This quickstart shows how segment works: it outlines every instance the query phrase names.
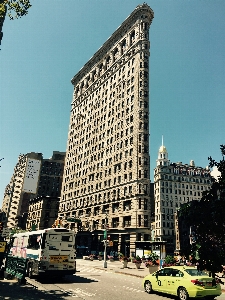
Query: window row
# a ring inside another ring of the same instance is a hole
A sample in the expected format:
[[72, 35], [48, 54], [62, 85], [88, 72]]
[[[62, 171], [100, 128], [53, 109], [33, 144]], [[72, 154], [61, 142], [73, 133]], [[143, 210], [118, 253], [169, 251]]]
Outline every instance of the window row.
[[[77, 97], [86, 89], [98, 78], [107, 70], [108, 70], [111, 65], [119, 58], [123, 55], [126, 50], [134, 43], [135, 39], [135, 34], [131, 33], [129, 40], [125, 39], [109, 54], [100, 62], [98, 66], [87, 75], [86, 78], [75, 87], [74, 90], [75, 97]], [[134, 58], [131, 62], [134, 63]], [[130, 65], [130, 61], [128, 62]]]

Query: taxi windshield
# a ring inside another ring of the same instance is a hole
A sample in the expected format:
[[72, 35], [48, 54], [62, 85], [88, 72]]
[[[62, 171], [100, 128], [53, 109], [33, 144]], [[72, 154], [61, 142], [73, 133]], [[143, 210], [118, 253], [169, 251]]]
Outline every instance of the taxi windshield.
[[206, 272], [202, 271], [200, 271], [196, 269], [192, 268], [194, 269], [185, 269], [185, 270], [189, 275], [194, 276], [203, 276], [201, 275], [206, 276], [204, 275], [209, 276]]

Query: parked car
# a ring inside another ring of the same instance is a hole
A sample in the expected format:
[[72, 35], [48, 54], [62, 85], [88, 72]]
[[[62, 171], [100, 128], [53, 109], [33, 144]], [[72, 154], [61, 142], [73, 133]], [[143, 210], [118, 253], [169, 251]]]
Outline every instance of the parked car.
[[213, 299], [218, 296], [222, 293], [220, 285], [218, 281], [211, 277], [204, 271], [198, 271], [196, 267], [182, 266], [173, 266], [169, 267], [166, 267], [159, 270], [152, 274], [146, 276], [143, 281], [143, 285], [146, 292], [150, 294], [154, 291], [165, 293], [178, 296], [179, 300], [186, 300], [190, 297], [195, 297], [199, 298], [206, 297], [206, 295], [208, 299]]

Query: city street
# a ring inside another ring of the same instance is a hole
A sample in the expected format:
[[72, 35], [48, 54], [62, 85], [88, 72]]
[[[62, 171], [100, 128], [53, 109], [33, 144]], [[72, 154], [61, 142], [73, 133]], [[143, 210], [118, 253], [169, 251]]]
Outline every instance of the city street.
[[[49, 280], [44, 282], [27, 278], [27, 285], [18, 285], [15, 280], [0, 280], [1, 292], [0, 299], [16, 300], [25, 299], [33, 300], [36, 299], [63, 299], [67, 300], [76, 298], [81, 299], [106, 300], [124, 299], [134, 300], [138, 299], [149, 300], [175, 299], [175, 297], [158, 294], [147, 295], [142, 288], [142, 277], [148, 274], [148, 269], [143, 267], [139, 270], [135, 269], [134, 265], [131, 262], [129, 269], [122, 269], [121, 263], [119, 262], [108, 263], [108, 269], [103, 269], [103, 262], [95, 261], [89, 261], [77, 260], [77, 275], [69, 276], [62, 280], [54, 281]], [[222, 296], [215, 298], [218, 300], [225, 300], [225, 294], [220, 295]]]

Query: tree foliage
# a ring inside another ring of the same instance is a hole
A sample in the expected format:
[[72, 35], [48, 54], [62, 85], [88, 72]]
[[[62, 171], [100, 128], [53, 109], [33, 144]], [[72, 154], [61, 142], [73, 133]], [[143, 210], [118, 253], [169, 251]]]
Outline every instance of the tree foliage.
[[212, 177], [212, 184], [210, 190], [204, 192], [201, 201], [193, 201], [184, 205], [180, 208], [179, 214], [187, 224], [189, 226], [191, 226], [194, 237], [194, 240], [192, 244], [192, 253], [194, 260], [198, 260], [201, 269], [205, 268], [213, 273], [221, 271], [221, 265], [225, 265], [225, 163], [224, 159], [225, 153], [225, 145], [221, 145], [220, 147], [223, 159], [217, 162], [210, 157], [208, 158], [210, 167], [216, 166], [221, 173], [217, 181]]
[[5, 16], [8, 10], [8, 15], [11, 20], [19, 18], [27, 14], [28, 13], [28, 9], [33, 5], [30, 4], [30, 0], [0, 0], [0, 16], [1, 18], [5, 17]]
[[12, 20], [17, 19], [27, 14], [28, 14], [28, 9], [32, 6], [30, 2], [30, 0], [0, 0], [0, 45], [3, 36], [2, 29], [3, 25], [6, 15], [8, 15], [11, 21]]

